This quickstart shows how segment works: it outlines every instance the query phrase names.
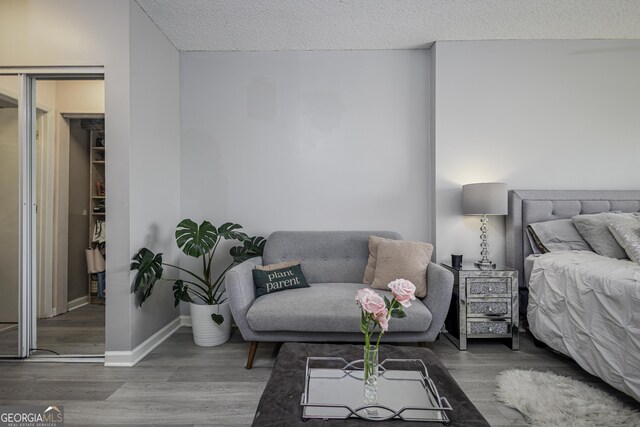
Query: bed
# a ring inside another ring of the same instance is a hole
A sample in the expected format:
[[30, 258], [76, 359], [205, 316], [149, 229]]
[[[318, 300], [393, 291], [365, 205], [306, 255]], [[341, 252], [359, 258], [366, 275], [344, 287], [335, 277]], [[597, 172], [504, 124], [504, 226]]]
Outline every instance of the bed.
[[605, 257], [590, 251], [578, 250], [534, 254], [535, 244], [531, 243], [526, 229], [527, 225], [562, 219], [568, 219], [576, 215], [591, 214], [603, 212], [640, 212], [640, 191], [570, 191], [514, 190], [509, 193], [509, 214], [507, 218], [507, 265], [519, 270], [521, 313], [534, 337], [554, 350], [572, 358], [585, 370], [640, 401], [640, 264], [627, 260]]

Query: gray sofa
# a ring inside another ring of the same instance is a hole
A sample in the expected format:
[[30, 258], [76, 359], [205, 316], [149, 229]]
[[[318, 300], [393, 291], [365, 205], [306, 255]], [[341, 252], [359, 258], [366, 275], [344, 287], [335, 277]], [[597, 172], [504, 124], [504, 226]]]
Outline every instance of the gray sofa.
[[[258, 342], [318, 341], [323, 342], [362, 342], [363, 336], [359, 330], [360, 316], [355, 300], [357, 290], [370, 285], [363, 285], [364, 270], [368, 260], [368, 236], [373, 235], [393, 239], [400, 239], [400, 235], [392, 232], [370, 232], [364, 231], [332, 232], [281, 231], [272, 233], [267, 242], [262, 257], [253, 258], [234, 267], [226, 275], [225, 284], [233, 317], [244, 339], [251, 343], [247, 364], [249, 370], [252, 366]], [[416, 301], [406, 311], [407, 317], [403, 319], [393, 319], [383, 339], [384, 342], [416, 342], [421, 343], [434, 341], [438, 336], [449, 308], [453, 285], [453, 274], [435, 263], [430, 263], [427, 270], [428, 292], [426, 298]], [[253, 280], [252, 271], [257, 264], [265, 265], [300, 259], [303, 272], [310, 284], [309, 288], [291, 289], [256, 298], [256, 289]], [[390, 291], [377, 291], [382, 294], [391, 297]]]

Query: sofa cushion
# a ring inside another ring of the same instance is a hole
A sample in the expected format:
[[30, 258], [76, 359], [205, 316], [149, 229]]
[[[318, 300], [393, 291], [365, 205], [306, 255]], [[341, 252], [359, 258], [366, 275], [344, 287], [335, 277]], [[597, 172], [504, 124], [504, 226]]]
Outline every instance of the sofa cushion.
[[[360, 309], [356, 306], [355, 296], [357, 291], [364, 286], [360, 283], [312, 283], [309, 288], [295, 289], [266, 295], [257, 299], [249, 309], [247, 313], [247, 320], [251, 328], [255, 331], [292, 331], [315, 332], [360, 332]], [[425, 332], [433, 319], [431, 313], [421, 301], [416, 300], [405, 311], [408, 317], [401, 319], [391, 319], [389, 323], [389, 332]], [[375, 291], [391, 300], [392, 294], [387, 291]]]
[[399, 233], [380, 231], [322, 231], [318, 232], [298, 231], [277, 231], [270, 235], [265, 246], [263, 257], [264, 264], [271, 264], [293, 260], [300, 260], [304, 275], [310, 283], [356, 283], [362, 281], [369, 254], [368, 239], [371, 234], [390, 239], [400, 239]]

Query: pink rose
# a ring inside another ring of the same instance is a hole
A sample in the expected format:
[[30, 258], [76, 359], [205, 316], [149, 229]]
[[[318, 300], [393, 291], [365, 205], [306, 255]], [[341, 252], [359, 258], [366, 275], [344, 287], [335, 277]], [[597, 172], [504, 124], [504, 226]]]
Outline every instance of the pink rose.
[[383, 332], [386, 332], [388, 329], [389, 320], [388, 317], [388, 311], [385, 306], [383, 311], [379, 312], [375, 317], [375, 319], [379, 324]]
[[407, 307], [411, 306], [410, 300], [415, 300], [415, 294], [416, 288], [414, 284], [407, 280], [403, 279], [398, 279], [387, 284], [395, 298], [402, 306]]
[[369, 288], [363, 288], [358, 291], [355, 299], [365, 312], [373, 314], [376, 318], [383, 310], [386, 314], [387, 309], [383, 298], [376, 292]]

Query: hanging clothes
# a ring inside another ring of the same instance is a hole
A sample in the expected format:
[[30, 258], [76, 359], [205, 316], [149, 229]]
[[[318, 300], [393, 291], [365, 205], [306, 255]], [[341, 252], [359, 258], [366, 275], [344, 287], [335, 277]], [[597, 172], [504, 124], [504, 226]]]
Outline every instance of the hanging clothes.
[[106, 294], [105, 295], [106, 281], [106, 276], [105, 272], [99, 272], [101, 273], [97, 273], [98, 286], [97, 295], [100, 298], [105, 298]]
[[89, 248], [85, 250], [86, 257], [87, 263], [87, 269], [89, 273], [93, 274], [103, 272], [105, 271], [105, 260], [100, 248], [96, 247], [97, 248]]
[[100, 244], [106, 242], [106, 225], [105, 221], [101, 220], [96, 220], [94, 227], [93, 233], [92, 242], [98, 243]]

